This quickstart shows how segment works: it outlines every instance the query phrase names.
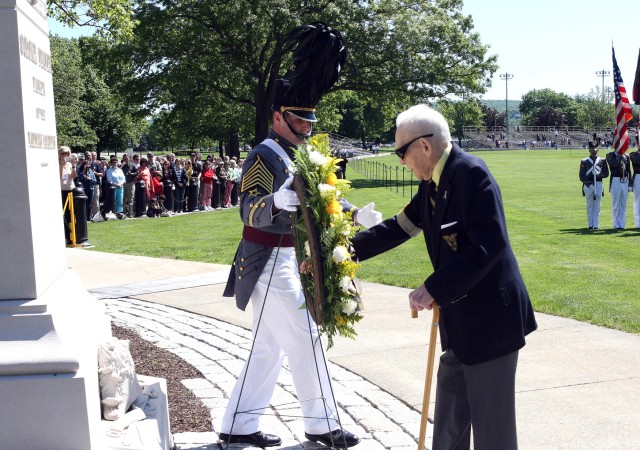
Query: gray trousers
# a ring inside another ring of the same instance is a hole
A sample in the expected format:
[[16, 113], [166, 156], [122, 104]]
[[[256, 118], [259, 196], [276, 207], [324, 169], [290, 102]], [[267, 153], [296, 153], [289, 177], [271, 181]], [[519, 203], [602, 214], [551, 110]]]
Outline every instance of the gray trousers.
[[518, 356], [518, 351], [496, 359], [475, 365], [467, 365], [460, 362], [450, 348], [441, 357], [438, 371], [434, 423], [433, 450], [461, 450], [470, 448], [471, 431], [473, 431], [474, 450], [517, 450], [517, 437], [515, 411], [515, 378]]

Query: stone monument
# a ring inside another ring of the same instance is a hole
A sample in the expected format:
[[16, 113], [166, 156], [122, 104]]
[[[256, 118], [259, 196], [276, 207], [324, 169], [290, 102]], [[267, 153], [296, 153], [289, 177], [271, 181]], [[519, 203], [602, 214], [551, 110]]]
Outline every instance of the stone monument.
[[44, 0], [0, 0], [0, 154], [3, 159], [0, 171], [0, 447], [15, 449], [91, 449], [99, 441], [100, 405], [97, 366], [97, 344], [110, 334], [109, 321], [100, 303], [87, 293], [77, 275], [67, 267], [61, 201], [50, 48], [46, 18], [47, 6]]

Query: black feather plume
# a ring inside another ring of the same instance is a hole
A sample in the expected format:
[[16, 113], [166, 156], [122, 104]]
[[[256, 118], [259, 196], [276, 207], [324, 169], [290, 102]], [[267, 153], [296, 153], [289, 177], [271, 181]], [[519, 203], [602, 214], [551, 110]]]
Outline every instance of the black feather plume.
[[305, 105], [314, 106], [319, 102], [323, 95], [329, 91], [338, 80], [346, 59], [346, 51], [340, 33], [320, 21], [298, 27], [290, 32], [286, 39], [285, 50], [293, 50], [293, 71], [286, 74], [285, 78], [291, 82], [286, 93], [287, 100], [293, 105]]

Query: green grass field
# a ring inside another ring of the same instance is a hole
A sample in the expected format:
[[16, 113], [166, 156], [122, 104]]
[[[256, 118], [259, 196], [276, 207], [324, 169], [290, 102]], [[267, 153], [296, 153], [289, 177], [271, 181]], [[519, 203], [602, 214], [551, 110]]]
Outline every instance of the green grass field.
[[[538, 150], [534, 151], [488, 151], [474, 153], [485, 160], [501, 187], [511, 241], [536, 310], [640, 334], [640, 301], [634, 285], [640, 278], [640, 231], [634, 228], [632, 209], [632, 193], [629, 198], [626, 230], [611, 230], [611, 199], [606, 193], [602, 205], [600, 230], [593, 231], [586, 229], [585, 200], [581, 193], [578, 177], [579, 160], [588, 154], [582, 150]], [[231, 264], [242, 228], [237, 208], [168, 218], [103, 222], [89, 225], [89, 239], [98, 251]], [[418, 286], [432, 271], [426, 252], [424, 240], [421, 236], [394, 250], [364, 263], [357, 275], [365, 280], [412, 288]], [[395, 215], [410, 199], [371, 182], [349, 168], [347, 174], [356, 189], [349, 193], [349, 199], [357, 206], [373, 200], [385, 218]], [[395, 155], [376, 159], [392, 165], [398, 163]]]

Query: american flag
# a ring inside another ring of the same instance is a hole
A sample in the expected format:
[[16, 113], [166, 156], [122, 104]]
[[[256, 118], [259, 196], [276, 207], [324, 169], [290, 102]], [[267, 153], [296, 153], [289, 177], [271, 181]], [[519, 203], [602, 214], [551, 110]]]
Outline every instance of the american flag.
[[614, 147], [619, 154], [624, 154], [629, 146], [629, 141], [626, 124], [633, 116], [626, 91], [616, 59], [615, 55], [615, 51], [612, 46], [613, 67], [614, 77], [615, 107], [616, 109], [616, 125], [614, 139]]

